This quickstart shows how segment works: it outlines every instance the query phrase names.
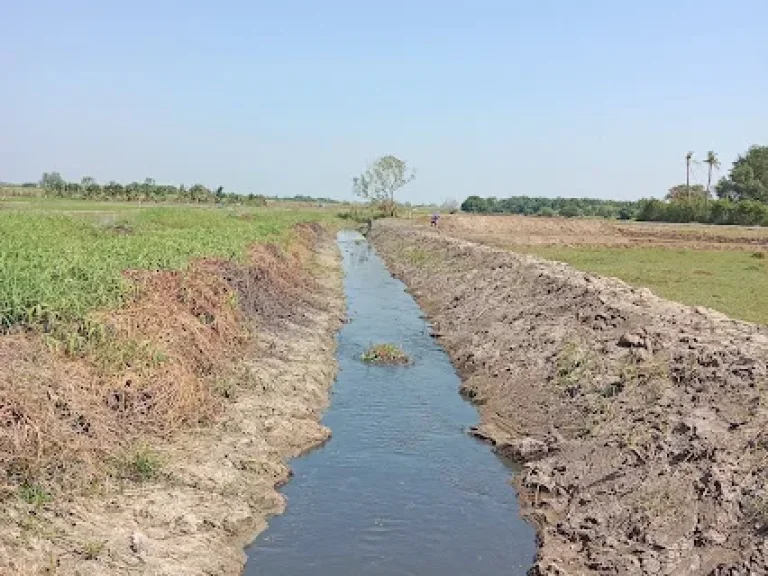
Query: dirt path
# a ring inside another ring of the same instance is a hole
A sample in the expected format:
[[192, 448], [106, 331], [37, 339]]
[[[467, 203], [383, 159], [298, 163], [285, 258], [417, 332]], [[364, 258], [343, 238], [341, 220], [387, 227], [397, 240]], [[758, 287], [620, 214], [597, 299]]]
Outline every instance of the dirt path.
[[448, 237], [399, 222], [382, 221], [375, 225], [370, 237], [396, 276], [404, 280], [433, 321], [435, 334], [448, 351], [463, 380], [462, 391], [477, 404], [483, 420], [476, 433], [494, 443], [498, 450], [528, 464], [516, 479], [526, 516], [538, 528], [539, 550], [532, 574], [723, 575], [768, 574], [768, 553], [763, 535], [768, 526], [768, 439], [765, 432], [768, 421], [768, 334], [765, 328], [732, 320], [711, 310], [691, 308], [660, 299], [645, 289], [635, 289], [621, 282], [576, 271], [570, 267]]
[[56, 501], [40, 510], [7, 508], [3, 513], [3, 532], [0, 541], [0, 574], [25, 574], [89, 575], [106, 574], [197, 575], [238, 575], [245, 561], [243, 549], [265, 526], [268, 516], [282, 512], [285, 503], [275, 487], [288, 480], [290, 473], [285, 461], [325, 441], [331, 432], [319, 423], [336, 370], [334, 337], [344, 313], [340, 263], [334, 240], [328, 234], [320, 235], [313, 264], [314, 294], [285, 295], [270, 318], [257, 318], [257, 334], [245, 360], [244, 380], [233, 390], [238, 394], [216, 426], [180, 435], [174, 443], [159, 448], [163, 464], [161, 480], [127, 488], [107, 490], [107, 496]]

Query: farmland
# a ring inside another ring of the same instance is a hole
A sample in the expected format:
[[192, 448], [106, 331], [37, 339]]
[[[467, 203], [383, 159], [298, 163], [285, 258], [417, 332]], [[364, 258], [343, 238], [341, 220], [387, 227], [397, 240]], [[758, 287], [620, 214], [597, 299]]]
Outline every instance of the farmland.
[[285, 240], [292, 225], [304, 221], [330, 221], [331, 213], [315, 210], [224, 209], [189, 207], [139, 207], [129, 204], [48, 200], [0, 203], [0, 233], [3, 249], [0, 253], [0, 326], [5, 330], [20, 324], [30, 325], [80, 319], [90, 310], [118, 305], [128, 289], [123, 273], [127, 270], [161, 270], [182, 268], [195, 258], [203, 257], [242, 258], [248, 245], [255, 242], [272, 242]]
[[513, 216], [492, 217], [448, 216], [441, 225], [443, 232], [470, 240], [568, 263], [577, 268], [605, 276], [617, 277], [633, 285], [648, 287], [660, 296], [691, 305], [711, 307], [736, 318], [753, 322], [768, 323], [768, 292], [765, 288], [768, 278], [768, 230], [761, 228], [674, 224], [653, 224], [586, 219], [544, 218]]
[[[0, 499], [0, 573], [39, 574], [55, 563], [58, 573], [101, 574], [131, 565], [136, 554], [129, 546], [132, 528], [157, 529], [157, 519], [137, 522], [134, 510], [159, 505], [170, 512], [160, 531], [173, 533], [175, 520], [191, 513], [226, 519], [236, 507], [248, 511], [248, 522], [201, 532], [190, 531], [171, 546], [184, 549], [184, 560], [170, 562], [163, 546], [142, 558], [152, 573], [191, 573], [214, 562], [235, 574], [242, 562], [240, 554], [226, 555], [264, 525], [264, 516], [281, 511], [274, 485], [288, 478], [283, 460], [324, 440], [328, 431], [317, 423], [335, 372], [333, 337], [342, 315], [338, 260], [333, 234], [336, 211], [286, 204], [275, 207], [164, 205], [16, 197], [0, 201]], [[243, 444], [243, 438], [266, 438], [275, 425], [268, 416], [277, 413], [291, 434], [269, 438], [267, 454], [261, 443]], [[104, 498], [115, 498], [109, 521], [104, 518]], [[236, 455], [238, 469], [232, 468], [231, 455]]]

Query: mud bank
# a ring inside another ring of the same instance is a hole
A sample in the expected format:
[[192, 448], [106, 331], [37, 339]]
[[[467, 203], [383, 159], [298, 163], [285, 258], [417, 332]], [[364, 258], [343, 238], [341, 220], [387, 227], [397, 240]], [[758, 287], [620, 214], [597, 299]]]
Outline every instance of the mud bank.
[[615, 280], [583, 273], [563, 265], [460, 240], [399, 222], [383, 221], [374, 225], [370, 238], [395, 275], [404, 280], [434, 323], [434, 332], [463, 378], [462, 392], [478, 405], [482, 421], [475, 434], [492, 442], [497, 450], [527, 464], [517, 480], [524, 516], [537, 527], [539, 550], [532, 574], [734, 575], [768, 574], [768, 551], [764, 538], [768, 523], [768, 438], [765, 432], [768, 421], [768, 334], [765, 328], [732, 320], [714, 311], [675, 304]]
[[[116, 480], [94, 487], [97, 494], [57, 495], [53, 500], [30, 503], [8, 501], [0, 515], [0, 574], [71, 574], [238, 575], [246, 559], [242, 548], [266, 527], [267, 518], [284, 510], [284, 500], [275, 488], [289, 479], [290, 471], [284, 462], [327, 440], [331, 432], [319, 423], [336, 372], [335, 339], [344, 311], [339, 255], [333, 238], [319, 227], [307, 226], [299, 231], [298, 253], [283, 259], [275, 247], [257, 246], [249, 267], [222, 264], [209, 265], [237, 296], [241, 329], [250, 333], [241, 358], [216, 383], [215, 392], [223, 397], [209, 424], [178, 431], [163, 441], [153, 436], [152, 452], [160, 470], [144, 482]], [[210, 344], [220, 329], [206, 317], [198, 321], [198, 339]], [[186, 324], [180, 330], [167, 332], [182, 340], [190, 332]]]

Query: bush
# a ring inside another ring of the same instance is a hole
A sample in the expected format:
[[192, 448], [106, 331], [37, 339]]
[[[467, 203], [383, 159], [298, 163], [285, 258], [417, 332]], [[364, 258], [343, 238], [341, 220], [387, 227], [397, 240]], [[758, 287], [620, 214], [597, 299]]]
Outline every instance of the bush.
[[635, 217], [635, 216], [634, 212], [630, 209], [626, 207], [619, 209], [618, 215], [618, 219], [621, 220], [630, 220]]
[[559, 214], [564, 217], [569, 218], [578, 217], [583, 215], [582, 211], [573, 205], [567, 205], [560, 209]]
[[710, 224], [725, 224], [755, 226], [768, 226], [768, 205], [758, 201], [746, 200], [739, 202], [734, 202], [724, 199], [713, 201], [708, 201], [700, 199], [689, 199], [667, 202], [656, 199], [642, 200], [637, 219], [645, 221], [659, 221], [680, 223], [695, 222]]
[[622, 209], [628, 214], [634, 214], [638, 202], [629, 201], [607, 200], [591, 198], [537, 197], [521, 196], [516, 196], [505, 198], [484, 198], [474, 195], [469, 197], [462, 203], [461, 208], [463, 212], [496, 213], [503, 213], [527, 215], [543, 215], [542, 210], [550, 210], [555, 214], [559, 213], [564, 216], [563, 212], [572, 215], [597, 216], [607, 218], [616, 218]]
[[754, 200], [747, 200], [736, 203], [734, 218], [738, 224], [745, 225], [768, 225], [768, 205], [762, 203]]

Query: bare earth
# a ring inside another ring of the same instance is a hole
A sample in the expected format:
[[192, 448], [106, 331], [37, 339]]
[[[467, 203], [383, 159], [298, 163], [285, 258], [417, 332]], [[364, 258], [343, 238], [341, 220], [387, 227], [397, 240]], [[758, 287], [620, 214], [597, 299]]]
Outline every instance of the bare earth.
[[768, 229], [736, 226], [710, 226], [695, 224], [678, 224], [627, 222], [599, 219], [574, 219], [518, 216], [514, 215], [485, 216], [479, 215], [448, 215], [441, 218], [440, 229], [449, 235], [480, 243], [504, 247], [526, 245], [557, 246], [663, 247], [730, 250], [754, 250], [768, 247]]
[[[258, 329], [243, 363], [245, 383], [237, 388], [237, 396], [215, 426], [178, 435], [176, 440], [160, 448], [164, 464], [162, 480], [116, 489], [105, 497], [58, 499], [38, 511], [8, 506], [0, 517], [4, 529], [0, 535], [0, 574], [39, 574], [76, 575], [118, 574], [187, 575], [230, 575], [240, 573], [245, 560], [243, 547], [265, 528], [268, 516], [282, 512], [286, 503], [276, 489], [291, 476], [285, 461], [325, 441], [331, 432], [319, 423], [336, 370], [334, 337], [344, 313], [340, 263], [334, 240], [325, 233], [316, 246], [313, 294], [283, 295], [272, 307], [251, 311]], [[252, 288], [261, 291], [257, 277]]]
[[527, 464], [515, 480], [526, 518], [538, 528], [539, 551], [531, 575], [727, 575], [768, 574], [768, 493], [764, 487], [768, 471], [768, 328], [733, 320], [712, 310], [688, 307], [658, 298], [646, 289], [577, 271], [568, 266], [473, 243], [402, 222], [378, 221], [370, 237], [394, 274], [404, 280], [433, 321], [435, 335], [449, 353], [463, 380], [462, 392], [477, 404], [482, 421], [475, 433], [493, 443], [497, 450]]

